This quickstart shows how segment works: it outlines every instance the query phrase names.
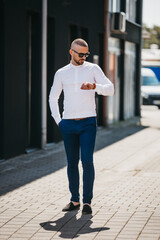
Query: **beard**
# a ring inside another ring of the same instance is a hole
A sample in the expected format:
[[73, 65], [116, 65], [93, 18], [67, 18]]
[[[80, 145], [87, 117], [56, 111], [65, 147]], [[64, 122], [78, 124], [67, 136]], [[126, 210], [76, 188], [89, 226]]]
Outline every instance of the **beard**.
[[85, 60], [83, 59], [78, 60], [74, 59], [74, 60], [78, 65], [82, 65], [83, 64]]

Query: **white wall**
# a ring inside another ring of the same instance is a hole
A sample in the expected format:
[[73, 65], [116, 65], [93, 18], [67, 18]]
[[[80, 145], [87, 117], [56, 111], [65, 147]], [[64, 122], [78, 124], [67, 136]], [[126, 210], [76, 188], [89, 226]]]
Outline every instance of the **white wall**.
[[125, 42], [125, 63], [124, 82], [124, 119], [126, 119], [130, 118], [134, 116], [135, 108], [135, 70], [136, 47], [135, 49], [135, 43]]
[[115, 123], [113, 122], [119, 121], [120, 103], [120, 81], [118, 73], [120, 71], [118, 71], [120, 66], [118, 64], [118, 59], [120, 55], [120, 41], [117, 39], [113, 38], [109, 38], [109, 71], [110, 79], [113, 83], [114, 82], [115, 89], [115, 93], [113, 97], [107, 97], [107, 118], [108, 124]]

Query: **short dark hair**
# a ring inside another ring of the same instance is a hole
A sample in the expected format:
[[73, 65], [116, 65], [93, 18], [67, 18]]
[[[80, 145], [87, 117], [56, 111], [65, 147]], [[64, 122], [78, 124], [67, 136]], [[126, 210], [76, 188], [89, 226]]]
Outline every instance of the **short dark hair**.
[[76, 44], [83, 47], [88, 47], [88, 45], [86, 41], [80, 38], [78, 38], [74, 40], [71, 44], [71, 49], [73, 45]]

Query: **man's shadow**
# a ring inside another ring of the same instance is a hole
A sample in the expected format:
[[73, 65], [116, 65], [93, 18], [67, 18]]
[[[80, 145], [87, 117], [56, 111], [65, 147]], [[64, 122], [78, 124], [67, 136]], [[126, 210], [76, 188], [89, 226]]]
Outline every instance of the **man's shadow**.
[[92, 219], [91, 221], [92, 215], [83, 215], [78, 219], [77, 220], [76, 215], [78, 211], [71, 211], [73, 212], [68, 212], [64, 214], [64, 216], [54, 221], [51, 221], [40, 223], [40, 226], [47, 231], [53, 231], [58, 232], [61, 234], [59, 236], [62, 238], [76, 238], [80, 236], [81, 234], [85, 234], [90, 233], [108, 230], [111, 228], [103, 227], [99, 227], [93, 228], [89, 226], [93, 223]]

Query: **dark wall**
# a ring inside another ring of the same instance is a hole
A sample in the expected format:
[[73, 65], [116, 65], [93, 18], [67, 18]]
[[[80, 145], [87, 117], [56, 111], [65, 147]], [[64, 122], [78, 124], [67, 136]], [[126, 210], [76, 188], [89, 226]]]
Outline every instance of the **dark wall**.
[[[41, 105], [40, 107], [41, 93], [41, 38], [41, 0], [14, 0], [16, 1], [8, 0], [4, 1], [4, 8], [1, 0], [0, 1], [0, 12], [1, 10], [0, 24], [4, 26], [4, 32], [1, 26], [2, 36], [0, 40], [1, 45], [0, 49], [5, 51], [0, 57], [0, 61], [5, 63], [1, 65], [0, 74], [2, 80], [0, 84], [1, 88], [1, 108], [0, 127], [1, 141], [0, 158], [9, 158], [24, 153], [27, 147], [40, 147]], [[91, 54], [89, 61], [92, 61], [93, 54], [98, 54], [99, 49], [98, 44], [99, 38], [99, 34], [103, 33], [103, 11], [104, 1], [88, 1], [82, 0], [77, 6], [77, 2], [73, 0], [48, 0], [48, 44], [49, 48], [47, 52], [52, 51], [48, 56], [48, 87], [47, 92], [49, 95], [49, 90], [53, 82], [53, 76], [56, 70], [65, 65], [69, 62], [69, 50], [71, 38], [70, 28], [73, 24], [79, 29], [76, 37], [80, 37], [84, 36], [88, 41]], [[28, 52], [29, 42], [28, 38], [29, 34], [28, 15], [34, 16], [33, 20], [36, 25], [35, 30], [33, 25], [32, 32], [32, 38], [37, 30], [37, 41], [35, 36], [32, 40], [32, 92], [31, 97], [28, 92], [29, 76]], [[58, 141], [61, 137], [58, 129], [52, 119], [48, 107], [48, 123], [50, 134], [47, 141]], [[29, 95], [31, 100], [31, 116], [28, 116], [29, 102]], [[28, 120], [30, 117], [31, 132], [28, 131]], [[60, 103], [60, 107], [62, 112], [62, 95]], [[39, 15], [39, 21], [37, 17], [34, 17]]]
[[4, 47], [3, 49], [4, 43], [4, 9], [3, 0], [0, 0], [0, 158], [1, 160], [4, 156], [3, 148], [4, 134], [3, 130], [4, 124], [3, 118], [4, 116], [4, 93], [3, 95], [4, 87], [4, 80], [3, 82], [4, 76]]
[[25, 61], [25, 34], [26, 34], [24, 25], [25, 21], [25, 12], [21, 9], [20, 5], [12, 1], [5, 1], [4, 8], [4, 29], [5, 27], [4, 35], [4, 53], [5, 51], [4, 60], [4, 70], [5, 74], [4, 79], [4, 138], [4, 148], [5, 158], [16, 155], [21, 153], [25, 143], [25, 108], [25, 80], [26, 76]]
[[[19, 0], [15, 1], [9, 1], [9, 0], [4, 3], [4, 64], [4, 70], [5, 74], [4, 79], [4, 125], [3, 127], [4, 131], [4, 146], [3, 150], [5, 158], [13, 157], [17, 155], [21, 154], [25, 152], [26, 144], [27, 130], [26, 132], [27, 110], [27, 95], [26, 97], [27, 91], [26, 92], [27, 84], [27, 48], [28, 40], [27, 36], [28, 32], [27, 17], [30, 6], [27, 7], [28, 1], [23, 1]], [[31, 5], [32, 11], [40, 12], [40, 7], [36, 8]], [[37, 1], [37, 5], [38, 7], [41, 1]], [[41, 120], [37, 118], [37, 122]]]

